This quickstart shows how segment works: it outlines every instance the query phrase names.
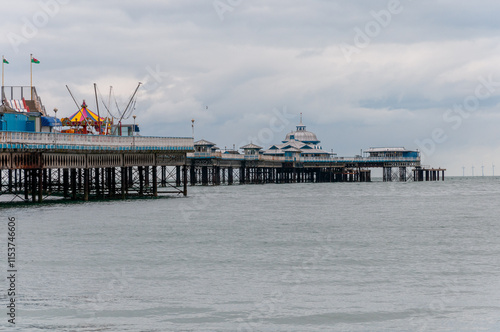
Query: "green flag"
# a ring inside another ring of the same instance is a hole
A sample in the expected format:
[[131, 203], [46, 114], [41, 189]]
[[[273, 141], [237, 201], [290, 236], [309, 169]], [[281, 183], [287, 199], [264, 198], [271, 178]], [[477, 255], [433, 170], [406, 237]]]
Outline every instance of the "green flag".
[[38, 64], [41, 62], [35, 58], [32, 58], [31, 61], [33, 63]]
[[4, 58], [3, 59], [3, 63], [8, 64], [10, 63]]

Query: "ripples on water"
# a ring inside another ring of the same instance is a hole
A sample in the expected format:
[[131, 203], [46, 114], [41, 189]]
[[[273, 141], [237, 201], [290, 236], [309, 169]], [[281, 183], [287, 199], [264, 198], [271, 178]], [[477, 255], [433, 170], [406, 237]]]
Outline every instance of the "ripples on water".
[[[162, 199], [50, 205], [2, 210], [2, 214], [14, 215], [18, 221], [18, 329], [25, 331], [403, 331], [500, 331], [500, 231], [499, 220], [500, 178], [449, 178], [445, 182], [425, 183], [353, 183], [256, 185], [189, 188], [190, 197]], [[8, 328], [5, 317], [0, 326]]]

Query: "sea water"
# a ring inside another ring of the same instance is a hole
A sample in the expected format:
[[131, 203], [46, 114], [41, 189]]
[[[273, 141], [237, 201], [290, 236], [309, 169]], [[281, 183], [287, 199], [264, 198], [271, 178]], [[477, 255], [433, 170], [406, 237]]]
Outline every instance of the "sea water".
[[[4, 251], [1, 262], [3, 316], [0, 320], [0, 330], [40, 331], [495, 331], [500, 329], [500, 178], [478, 177], [474, 178], [447, 178], [444, 182], [283, 184], [189, 187], [189, 197], [43, 205], [1, 209], [0, 244]], [[10, 216], [16, 219], [16, 325], [8, 323], [7, 223]]]

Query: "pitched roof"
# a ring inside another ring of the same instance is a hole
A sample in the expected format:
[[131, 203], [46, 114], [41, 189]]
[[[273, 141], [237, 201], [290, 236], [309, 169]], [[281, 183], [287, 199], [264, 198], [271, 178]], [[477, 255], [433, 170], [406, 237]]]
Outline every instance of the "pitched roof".
[[242, 149], [261, 149], [263, 148], [259, 146], [252, 143], [246, 145], [242, 147], [240, 148]]
[[372, 147], [369, 149], [365, 150], [365, 152], [400, 152], [409, 151], [411, 150], [407, 150], [403, 147], [375, 147], [377, 148]]
[[74, 122], [81, 122], [84, 120], [90, 119], [96, 122], [99, 121], [104, 121], [105, 119], [101, 117], [98, 117], [98, 115], [88, 109], [85, 100], [81, 107], [81, 109], [69, 117], [69, 121]]
[[327, 154], [329, 155], [330, 153], [321, 149], [310, 149], [312, 150], [302, 151], [302, 154], [306, 155], [311, 154], [322, 154], [326, 155]]
[[194, 142], [194, 145], [197, 146], [215, 146], [216, 144], [203, 139], [200, 140], [196, 142]]

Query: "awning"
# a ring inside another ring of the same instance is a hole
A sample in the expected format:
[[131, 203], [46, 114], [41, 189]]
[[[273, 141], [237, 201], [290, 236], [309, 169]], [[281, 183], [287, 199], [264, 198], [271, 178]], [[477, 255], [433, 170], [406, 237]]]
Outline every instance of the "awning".
[[41, 118], [41, 125], [44, 127], [49, 127], [62, 126], [61, 120], [53, 117], [49, 117], [43, 116]]

